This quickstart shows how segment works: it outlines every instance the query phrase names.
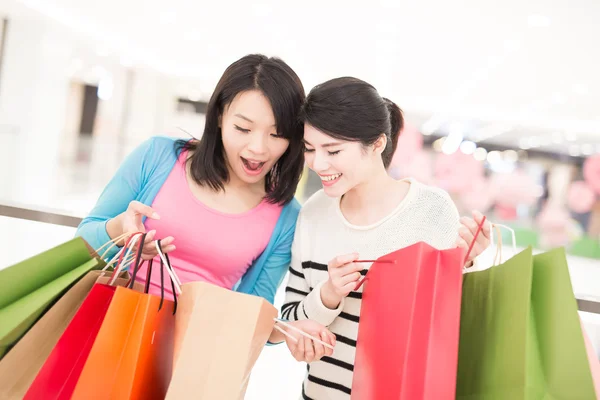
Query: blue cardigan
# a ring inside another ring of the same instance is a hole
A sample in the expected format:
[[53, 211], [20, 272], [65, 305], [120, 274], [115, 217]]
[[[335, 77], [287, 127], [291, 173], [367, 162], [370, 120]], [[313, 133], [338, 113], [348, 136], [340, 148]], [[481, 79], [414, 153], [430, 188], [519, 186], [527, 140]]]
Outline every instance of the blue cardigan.
[[[125, 211], [131, 201], [135, 200], [150, 206], [177, 161], [177, 156], [174, 146], [176, 139], [165, 137], [154, 137], [144, 142], [127, 157], [102, 193], [96, 205], [87, 217], [83, 219], [75, 234], [82, 237], [94, 248], [98, 248], [110, 240], [106, 230], [107, 221]], [[233, 289], [239, 292], [263, 297], [273, 305], [275, 294], [289, 267], [291, 259], [291, 249], [300, 205], [295, 198], [283, 208], [268, 245], [261, 255], [257, 258]], [[113, 249], [109, 256], [115, 255], [118, 249]]]

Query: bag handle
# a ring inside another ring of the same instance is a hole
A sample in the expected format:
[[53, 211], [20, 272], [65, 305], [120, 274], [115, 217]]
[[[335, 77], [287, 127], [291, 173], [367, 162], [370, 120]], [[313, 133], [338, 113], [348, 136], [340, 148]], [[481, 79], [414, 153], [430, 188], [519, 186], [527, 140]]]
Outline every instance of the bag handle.
[[502, 263], [502, 239], [501, 235], [500, 228], [503, 228], [507, 230], [511, 233], [512, 241], [512, 245], [514, 254], [512, 255], [517, 255], [516, 235], [515, 230], [505, 225], [500, 224], [492, 223], [492, 228], [496, 228], [491, 230], [490, 240], [493, 245], [494, 243], [494, 235], [493, 233], [495, 229], [498, 236], [498, 242], [497, 246], [496, 254], [494, 258], [494, 266]]
[[[298, 328], [291, 325], [278, 318], [274, 318], [274, 321], [289, 329], [294, 331], [334, 351], [334, 347], [318, 338], [307, 333]], [[274, 328], [286, 336], [293, 340], [292, 341], [296, 342], [299, 340], [287, 332], [283, 329], [275, 325]]]

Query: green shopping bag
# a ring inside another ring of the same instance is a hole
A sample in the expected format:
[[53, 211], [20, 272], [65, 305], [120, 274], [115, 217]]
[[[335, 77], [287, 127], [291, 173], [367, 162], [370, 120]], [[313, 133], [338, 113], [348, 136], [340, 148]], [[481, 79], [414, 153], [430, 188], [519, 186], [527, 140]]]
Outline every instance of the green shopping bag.
[[23, 336], [44, 313], [64, 292], [88, 272], [95, 269], [99, 269], [105, 265], [103, 261], [94, 257], [91, 249], [83, 239], [75, 238], [61, 245], [0, 271], [0, 360], [13, 345]]
[[530, 247], [502, 264], [485, 270], [465, 274], [463, 281], [457, 386], [457, 399], [514, 400], [546, 399], [559, 400], [590, 400], [596, 397], [575, 300], [571, 284], [564, 249], [557, 249], [534, 256]]

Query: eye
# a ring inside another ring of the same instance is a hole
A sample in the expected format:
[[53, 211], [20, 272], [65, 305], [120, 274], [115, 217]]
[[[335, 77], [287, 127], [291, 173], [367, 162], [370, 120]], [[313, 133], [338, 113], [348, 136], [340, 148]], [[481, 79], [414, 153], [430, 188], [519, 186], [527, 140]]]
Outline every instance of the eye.
[[304, 148], [304, 152], [307, 153], [311, 153], [315, 151], [315, 149], [310, 149], [305, 146]]
[[339, 154], [341, 150], [337, 150], [337, 151], [328, 152], [329, 155], [333, 156]]
[[237, 130], [244, 133], [249, 133], [250, 131], [250, 129], [245, 129], [240, 127], [236, 125], [234, 125]]
[[285, 138], [282, 134], [276, 133], [275, 134], [271, 134], [272, 137], [276, 138], [285, 139]]

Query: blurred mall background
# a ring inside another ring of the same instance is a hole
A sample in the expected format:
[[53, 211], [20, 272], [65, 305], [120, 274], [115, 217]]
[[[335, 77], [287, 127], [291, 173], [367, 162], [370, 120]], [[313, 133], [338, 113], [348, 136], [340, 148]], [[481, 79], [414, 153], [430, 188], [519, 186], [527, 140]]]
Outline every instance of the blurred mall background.
[[[352, 75], [368, 81], [404, 109], [407, 121], [390, 174], [398, 177], [409, 176], [450, 191], [463, 215], [475, 208], [487, 213], [490, 219], [515, 228], [519, 247], [531, 245], [538, 251], [557, 246], [567, 247], [574, 289], [578, 298], [600, 307], [600, 73], [600, 2], [593, 0], [418, 1], [380, 0], [360, 4], [339, 0], [290, 2], [269, 0], [213, 2], [138, 0], [0, 0], [0, 211], [0, 243], [0, 269], [66, 240], [74, 234], [73, 222], [87, 213], [125, 155], [143, 140], [157, 134], [185, 137], [202, 135], [206, 104], [219, 77], [229, 64], [245, 54], [258, 52], [283, 58], [299, 74], [308, 92], [315, 84], [337, 76]], [[283, 349], [266, 349], [255, 371], [247, 399], [296, 399], [305, 367], [296, 363]], [[581, 314], [598, 349], [600, 345], [600, 315], [582, 309]], [[307, 173], [297, 196], [302, 200], [320, 188], [320, 181]], [[27, 220], [46, 216], [52, 224]], [[34, 218], [26, 210], [41, 211]]]

